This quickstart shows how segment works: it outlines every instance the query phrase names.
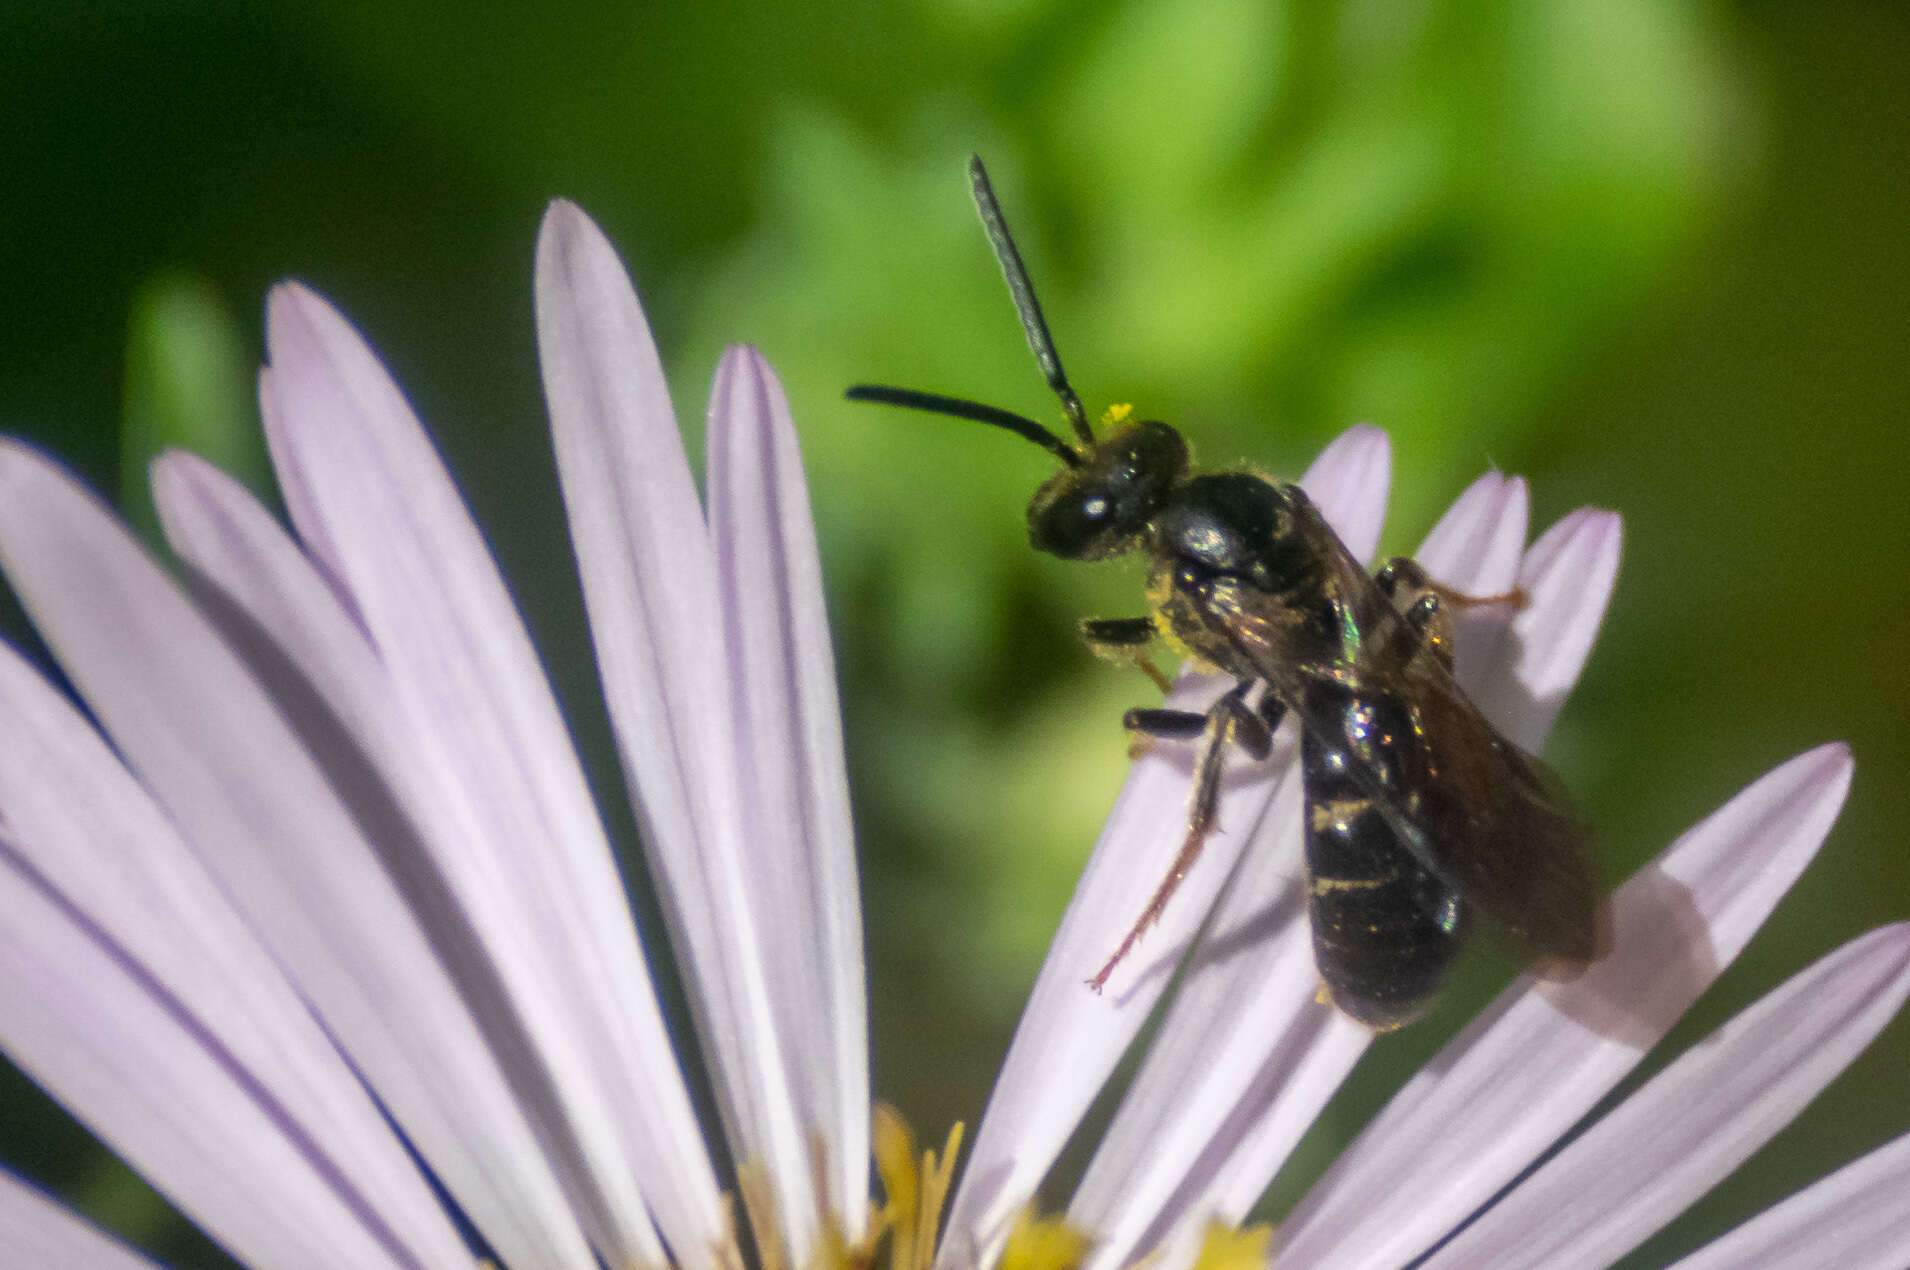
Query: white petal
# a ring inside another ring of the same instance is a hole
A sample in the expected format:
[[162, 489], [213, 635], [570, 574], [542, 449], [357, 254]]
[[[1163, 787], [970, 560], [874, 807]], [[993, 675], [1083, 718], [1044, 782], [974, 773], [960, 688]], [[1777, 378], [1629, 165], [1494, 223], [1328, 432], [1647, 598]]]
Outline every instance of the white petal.
[[1829, 1264], [1844, 1270], [1898, 1270], [1910, 1261], [1910, 1137], [1902, 1136], [1799, 1192], [1676, 1264], [1675, 1270], [1725, 1270], [1753, 1264], [1763, 1270], [1813, 1270]]
[[[1297, 767], [1288, 767], [1279, 778], [1273, 802], [1214, 909], [1155, 1042], [1088, 1169], [1069, 1211], [1070, 1220], [1096, 1237], [1090, 1267], [1123, 1266], [1150, 1250], [1173, 1226], [1197, 1239], [1209, 1216], [1238, 1222], [1365, 1049], [1371, 1033], [1318, 1002], [1300, 850], [1304, 790]], [[1468, 593], [1492, 594], [1509, 589], [1518, 566], [1526, 518], [1525, 484], [1489, 472], [1464, 493], [1426, 539], [1417, 557], [1441, 582]], [[1461, 628], [1461, 656], [1474, 631]]]
[[1428, 1267], [1603, 1267], [1620, 1258], [1699, 1198], [1784, 1127], [1871, 1042], [1910, 993], [1910, 923], [1899, 923], [1856, 939], [1791, 979], [1700, 1043], [1567, 1146], [1442, 1248]]
[[797, 439], [782, 387], [753, 348], [728, 351], [718, 369], [710, 410], [709, 453], [710, 518], [728, 645], [727, 664], [738, 760], [720, 771], [737, 784], [736, 801], [745, 811], [746, 847], [770, 979], [803, 1127], [820, 1136], [831, 1204], [851, 1241], [860, 1238], [867, 1223], [870, 1101], [861, 917], [834, 668], [813, 524]]
[[437, 791], [478, 831], [464, 867], [487, 878], [478, 912], [524, 934], [522, 947], [542, 959], [533, 979], [549, 1000], [514, 1002], [528, 1017], [556, 1017], [532, 1035], [573, 1139], [604, 1199], [605, 1212], [581, 1214], [607, 1259], [645, 1261], [658, 1255], [644, 1201], [677, 1254], [692, 1258], [717, 1245], [725, 1229], [720, 1204], [654, 998], [614, 862], [551, 693], [494, 563], [430, 442], [374, 354], [336, 311], [308, 290], [288, 284], [272, 292], [266, 336], [271, 363], [261, 380], [262, 404], [273, 461], [302, 540], [347, 594], [391, 683], [394, 703], [443, 776]]
[[[1116, 971], [1100, 996], [1085, 987], [1146, 906], [1184, 835], [1192, 757], [1187, 747], [1162, 745], [1136, 761], [1071, 901], [1029, 1000], [983, 1119], [953, 1204], [938, 1263], [943, 1268], [991, 1262], [1010, 1218], [1028, 1199], [1162, 993], [1267, 808], [1278, 774], [1292, 768], [1296, 732], [1288, 723], [1266, 764], [1232, 763], [1226, 773], [1215, 827], [1161, 919]], [[1372, 428], [1355, 428], [1330, 447], [1306, 474], [1305, 486], [1331, 524], [1360, 538], [1349, 547], [1369, 553], [1383, 515], [1387, 465], [1385, 436]], [[1169, 708], [1203, 710], [1225, 686], [1221, 680], [1184, 674], [1166, 703]]]
[[1511, 740], [1537, 753], [1591, 652], [1615, 585], [1622, 544], [1622, 524], [1617, 514], [1587, 508], [1573, 512], [1553, 526], [1527, 552], [1517, 579], [1528, 600], [1512, 617], [1503, 639], [1514, 656], [1496, 662], [1507, 671], [1465, 684], [1477, 704]]
[[1594, 1106], [1630, 1069], [1738, 953], [1819, 847], [1847, 793], [1852, 765], [1846, 746], [1829, 744], [1793, 759], [1747, 788], [1635, 875], [1613, 896], [1614, 952], [1569, 983], [1515, 982], [1397, 1094], [1294, 1211], [1283, 1228], [1283, 1254], [1308, 1267], [1405, 1264], [1445, 1235], [1454, 1219], [1482, 1205]]
[[88, 1223], [24, 1182], [0, 1169], [0, 1248], [6, 1251], [10, 1264], [26, 1267], [56, 1267], [60, 1270], [159, 1270], [157, 1264]]
[[[380, 1113], [297, 995], [165, 817], [75, 710], [9, 648], [0, 651], [0, 819], [0, 1043], [20, 1066], [225, 1247], [260, 1267], [413, 1264], [450, 1268], [469, 1261], [461, 1243]], [[49, 468], [9, 443], [0, 448], [0, 551], [12, 570], [18, 550], [54, 551], [48, 542], [23, 542], [13, 517], [35, 517], [56, 534], [65, 526]], [[113, 591], [123, 582], [88, 568], [81, 552], [55, 553], [50, 566], [68, 565], [78, 589]]]
[[[1464, 594], [1482, 597], [1507, 593], [1515, 585], [1529, 517], [1529, 495], [1524, 479], [1490, 471], [1474, 481], [1426, 536], [1414, 558], [1440, 583]], [[1461, 607], [1452, 613], [1457, 634], [1454, 676], [1467, 691], [1472, 693], [1487, 675], [1502, 664], [1501, 643], [1515, 607], [1509, 603], [1490, 603]]]
[[[1199, 1199], [1198, 1190], [1236, 1147], [1256, 1107], [1293, 1088], [1296, 1071], [1330, 1014], [1314, 1001], [1317, 988], [1298, 855], [1302, 784], [1297, 765], [1288, 763], [1277, 780], [1273, 799], [1214, 908], [1213, 917], [1186, 963], [1183, 982], [1138, 1073], [1101, 1141], [1067, 1212], [1071, 1223], [1094, 1237], [1089, 1268], [1125, 1266], [1150, 1249], [1182, 1207]], [[1282, 733], [1282, 747], [1292, 746], [1291, 726]]]
[[[525, 1023], [498, 989], [498, 971], [479, 941], [495, 946], [513, 934], [503, 920], [488, 921], [446, 890], [469, 879], [459, 849], [478, 835], [455, 817], [456, 808], [432, 797], [438, 778], [424, 767], [429, 756], [395, 708], [387, 675], [337, 596], [272, 517], [237, 483], [193, 456], [172, 452], [154, 465], [154, 495], [170, 543], [202, 581], [207, 610], [243, 652], [314, 754], [331, 755], [334, 787], [352, 792], [359, 823], [402, 890], [472, 1010], [497, 1039], [488, 1047], [471, 1016], [452, 999], [422, 1013], [438, 1022], [414, 1031], [409, 1044], [433, 1075], [409, 1093], [386, 1088], [385, 1101], [415, 1148], [506, 1264], [527, 1267], [594, 1266], [594, 1260], [493, 1053], [527, 1056], [536, 1052], [521, 1035]], [[525, 1106], [541, 1106], [549, 1078], [540, 1070], [518, 1075]], [[546, 1123], [545, 1137], [574, 1169], [577, 1152], [557, 1147], [557, 1128]], [[419, 986], [450, 993], [451, 982], [434, 979]], [[234, 604], [245, 617], [230, 621]]]
[[1384, 522], [1391, 471], [1390, 443], [1383, 430], [1367, 424], [1358, 424], [1336, 437], [1315, 459], [1299, 482], [1356, 560], [1368, 561], [1376, 550]]
[[816, 1229], [805, 1128], [797, 1123], [771, 1006], [732, 768], [737, 761], [713, 553], [686, 464], [654, 346], [631, 285], [609, 242], [578, 208], [558, 201], [548, 211], [539, 237], [536, 288], [540, 353], [560, 475], [603, 687], [653, 874], [659, 881], [735, 1155], [765, 1165], [787, 1241], [804, 1261]]

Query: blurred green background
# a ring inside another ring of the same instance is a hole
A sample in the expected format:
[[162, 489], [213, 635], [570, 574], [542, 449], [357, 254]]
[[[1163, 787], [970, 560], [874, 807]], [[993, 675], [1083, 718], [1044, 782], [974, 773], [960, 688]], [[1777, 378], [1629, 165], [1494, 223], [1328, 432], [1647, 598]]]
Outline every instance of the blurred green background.
[[[265, 287], [294, 274], [333, 297], [364, 327], [435, 430], [498, 550], [573, 718], [615, 830], [630, 844], [563, 533], [534, 363], [529, 258], [544, 201], [575, 197], [608, 229], [634, 270], [692, 432], [722, 342], [759, 343], [789, 386], [817, 492], [867, 893], [877, 1088], [929, 1135], [980, 1111], [1024, 993], [1125, 766], [1119, 713], [1149, 691], [1076, 645], [1075, 618], [1136, 609], [1133, 570], [1070, 566], [1027, 551], [1020, 514], [1046, 459], [983, 429], [844, 405], [840, 389], [862, 378], [945, 390], [1052, 417], [966, 198], [962, 160], [988, 157], [1071, 371], [1093, 408], [1118, 399], [1184, 426], [1204, 460], [1296, 474], [1330, 436], [1363, 419], [1392, 433], [1396, 480], [1387, 548], [1407, 551], [1467, 480], [1491, 463], [1532, 478], [1536, 529], [1588, 501], [1625, 512], [1627, 557], [1605, 634], [1550, 753], [1597, 821], [1615, 881], [1759, 773], [1816, 742], [1847, 737], [1859, 760], [1850, 806], [1819, 859], [1749, 950], [1663, 1048], [1673, 1054], [1805, 963], [1876, 923], [1910, 917], [1906, 441], [1910, 183], [1910, 11], [1899, 4], [1494, 0], [1262, 4], [1238, 0], [933, 0], [904, 8], [844, 0], [819, 17], [772, 5], [240, 3], [0, 8], [0, 427], [50, 446], [140, 516], [142, 455], [180, 437], [242, 467], [258, 463], [249, 384]], [[1910, 1023], [1900, 1020], [1798, 1123], [1635, 1259], [1658, 1263], [1910, 1125]], [[0, 1157], [182, 1267], [226, 1264], [11, 1068], [0, 1070]], [[1269, 1197], [1276, 1217], [1375, 1108], [1510, 972], [1481, 959], [1430, 1020], [1377, 1045]], [[0, 624], [30, 649], [33, 639], [9, 597]]]

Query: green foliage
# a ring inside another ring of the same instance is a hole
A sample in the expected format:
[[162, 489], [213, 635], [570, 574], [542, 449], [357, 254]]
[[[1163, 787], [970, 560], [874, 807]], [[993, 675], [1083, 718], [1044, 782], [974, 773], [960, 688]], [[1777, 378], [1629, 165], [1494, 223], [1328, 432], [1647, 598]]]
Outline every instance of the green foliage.
[[133, 301], [126, 364], [124, 413], [120, 434], [121, 508], [149, 540], [158, 541], [158, 524], [145, 474], [152, 459], [170, 447], [198, 453], [259, 491], [271, 488], [263, 438], [251, 389], [254, 367], [232, 316], [206, 280], [170, 272], [151, 279]]

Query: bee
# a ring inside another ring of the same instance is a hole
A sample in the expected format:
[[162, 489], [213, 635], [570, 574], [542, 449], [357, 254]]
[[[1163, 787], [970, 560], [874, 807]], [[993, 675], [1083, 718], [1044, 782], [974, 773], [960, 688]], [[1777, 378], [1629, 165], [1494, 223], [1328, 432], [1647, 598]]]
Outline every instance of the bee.
[[1197, 472], [1181, 434], [1169, 424], [1112, 413], [1098, 436], [1064, 370], [1038, 300], [980, 159], [970, 159], [970, 187], [1032, 351], [1073, 432], [1072, 444], [1034, 419], [962, 398], [889, 386], [857, 385], [846, 396], [1000, 427], [1046, 449], [1061, 465], [1028, 503], [1030, 545], [1065, 560], [1096, 561], [1140, 551], [1149, 559], [1146, 616], [1083, 621], [1081, 636], [1098, 651], [1139, 661], [1157, 640], [1234, 683], [1204, 712], [1148, 707], [1128, 711], [1123, 724], [1138, 738], [1199, 741], [1184, 838], [1164, 881], [1089, 985], [1096, 991], [1164, 910], [1212, 827], [1228, 750], [1264, 761], [1283, 717], [1298, 718], [1305, 808], [1303, 829], [1313, 947], [1325, 994], [1346, 1014], [1381, 1031], [1399, 1027], [1421, 1014], [1460, 950], [1476, 913], [1523, 959], [1547, 973], [1569, 973], [1601, 955], [1606, 921], [1587, 829], [1555, 773], [1494, 730], [1453, 679], [1454, 608], [1465, 604], [1521, 602], [1520, 595], [1473, 597], [1442, 587], [1410, 558], [1394, 558], [1369, 575], [1299, 487], [1243, 471]]

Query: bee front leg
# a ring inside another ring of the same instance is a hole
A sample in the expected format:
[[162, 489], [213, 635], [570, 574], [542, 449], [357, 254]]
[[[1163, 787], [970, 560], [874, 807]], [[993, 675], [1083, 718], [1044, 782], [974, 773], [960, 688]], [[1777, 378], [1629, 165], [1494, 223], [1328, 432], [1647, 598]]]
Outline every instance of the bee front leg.
[[1168, 874], [1158, 886], [1146, 908], [1099, 971], [1086, 982], [1091, 989], [1100, 993], [1113, 971], [1145, 933], [1159, 919], [1176, 889], [1194, 864], [1215, 821], [1227, 743], [1236, 743], [1258, 761], [1270, 754], [1272, 736], [1265, 713], [1248, 708], [1244, 700], [1254, 681], [1242, 680], [1224, 694], [1203, 714], [1174, 710], [1130, 710], [1124, 721], [1130, 728], [1148, 735], [1184, 739], [1197, 735], [1202, 739], [1196, 762], [1185, 835]]
[[1146, 656], [1146, 650], [1158, 636], [1158, 630], [1151, 617], [1121, 619], [1084, 619], [1079, 628], [1081, 637], [1097, 655], [1134, 665], [1145, 673], [1166, 694], [1171, 688], [1171, 680]]

